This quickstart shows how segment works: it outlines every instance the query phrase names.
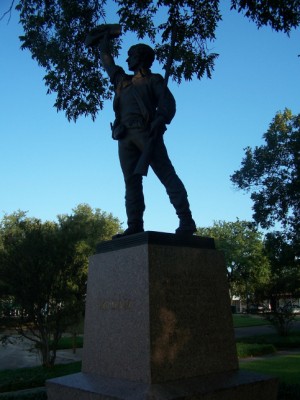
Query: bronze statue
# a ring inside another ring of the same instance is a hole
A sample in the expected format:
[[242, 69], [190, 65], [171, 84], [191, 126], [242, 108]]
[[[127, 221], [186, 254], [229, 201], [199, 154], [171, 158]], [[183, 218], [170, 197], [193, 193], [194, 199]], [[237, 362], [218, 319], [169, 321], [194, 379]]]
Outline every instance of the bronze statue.
[[[154, 50], [150, 46], [143, 44], [138, 44], [129, 48], [127, 61], [128, 68], [133, 74], [127, 75], [121, 66], [116, 65], [110, 51], [110, 38], [118, 36], [103, 25], [90, 40], [93, 46], [96, 42], [101, 52], [101, 61], [114, 87], [115, 95], [113, 106], [115, 113], [115, 120], [112, 126], [112, 137], [118, 141], [119, 158], [124, 177], [126, 190], [125, 201], [128, 228], [122, 234], [118, 234], [114, 238], [144, 232], [143, 215], [145, 207], [142, 182], [143, 175], [147, 175], [147, 168], [149, 164], [166, 189], [167, 193], [179, 219], [179, 226], [176, 230], [176, 234], [191, 235], [196, 232], [196, 226], [191, 213], [186, 190], [182, 182], [177, 175], [168, 155], [163, 139], [163, 135], [166, 130], [166, 124], [170, 124], [176, 112], [176, 106], [174, 98], [161, 75], [152, 73], [150, 69], [155, 58]], [[86, 45], [91, 44], [87, 36]], [[116, 25], [111, 25], [107, 27], [116, 27]]]

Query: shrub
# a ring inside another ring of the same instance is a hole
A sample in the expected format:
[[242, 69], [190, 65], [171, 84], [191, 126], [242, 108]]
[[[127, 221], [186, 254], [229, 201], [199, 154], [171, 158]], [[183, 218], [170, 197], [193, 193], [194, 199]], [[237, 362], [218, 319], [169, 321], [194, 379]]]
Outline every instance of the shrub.
[[288, 336], [290, 332], [290, 330], [296, 318], [296, 314], [293, 313], [291, 308], [288, 303], [284, 306], [279, 308], [273, 312], [271, 313], [267, 313], [264, 315], [267, 320], [275, 327], [277, 331], [280, 336]]
[[238, 357], [240, 358], [253, 357], [260, 356], [268, 354], [272, 354], [276, 352], [276, 351], [275, 347], [271, 344], [260, 344], [254, 343], [250, 344], [248, 343], [237, 343], [237, 349]]

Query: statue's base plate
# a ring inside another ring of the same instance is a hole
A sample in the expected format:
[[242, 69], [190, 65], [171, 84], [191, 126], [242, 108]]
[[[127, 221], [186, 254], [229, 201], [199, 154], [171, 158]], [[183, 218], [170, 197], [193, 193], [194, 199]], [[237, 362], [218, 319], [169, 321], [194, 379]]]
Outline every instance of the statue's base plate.
[[154, 400], [174, 400], [178, 399], [209, 400], [275, 400], [277, 397], [277, 380], [263, 375], [250, 372], [240, 371], [223, 373], [160, 384], [154, 384], [150, 385], [143, 383], [107, 378], [90, 374], [80, 373], [50, 380], [47, 383], [48, 400], [107, 400], [111, 399], [118, 400], [145, 400], [150, 398]]

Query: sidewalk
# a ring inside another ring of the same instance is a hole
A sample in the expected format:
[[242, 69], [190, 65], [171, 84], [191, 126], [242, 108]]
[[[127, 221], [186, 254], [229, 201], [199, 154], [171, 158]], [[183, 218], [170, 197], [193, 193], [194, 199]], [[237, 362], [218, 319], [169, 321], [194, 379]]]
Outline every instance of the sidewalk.
[[246, 327], [236, 328], [234, 329], [235, 333], [235, 339], [240, 338], [254, 336], [260, 335], [271, 334], [276, 333], [276, 332], [275, 328], [271, 325], [264, 325], [262, 326], [256, 326]]
[[[17, 341], [14, 343], [3, 346], [0, 343], [0, 370], [9, 369], [13, 369], [30, 367], [39, 366], [41, 365], [39, 354], [36, 350], [32, 350], [32, 342], [25, 340], [21, 342]], [[82, 349], [77, 349], [74, 355], [72, 350], [58, 350], [57, 353], [56, 364], [69, 363], [75, 361], [80, 361], [82, 356]]]

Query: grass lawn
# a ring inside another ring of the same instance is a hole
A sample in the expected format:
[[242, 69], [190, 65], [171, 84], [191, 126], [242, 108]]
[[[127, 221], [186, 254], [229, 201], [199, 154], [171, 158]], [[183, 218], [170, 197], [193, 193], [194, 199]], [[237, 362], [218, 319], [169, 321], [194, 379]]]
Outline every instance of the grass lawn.
[[246, 370], [258, 372], [278, 377], [281, 383], [290, 384], [288, 385], [300, 384], [300, 357], [299, 353], [294, 355], [289, 355], [277, 357], [271, 357], [261, 360], [253, 360], [248, 362], [244, 362], [240, 363], [240, 368]]
[[74, 363], [56, 365], [52, 368], [44, 368], [40, 366], [38, 367], [24, 368], [13, 370], [0, 370], [0, 393], [25, 389], [44, 386], [46, 380], [52, 378], [66, 375], [76, 373], [81, 371], [81, 362], [72, 362]]
[[234, 314], [232, 315], [233, 319], [233, 323], [235, 328], [248, 327], [255, 326], [270, 325], [269, 321], [268, 321], [261, 316], [257, 315], [241, 314]]
[[275, 333], [274, 334], [260, 335], [253, 336], [249, 337], [245, 337], [237, 339], [237, 343], [257, 344], [266, 345], [266, 344], [273, 345], [277, 350], [284, 349], [300, 348], [300, 332], [294, 332], [289, 335], [285, 337], [279, 335]]
[[57, 350], [61, 349], [63, 350], [68, 349], [72, 349], [74, 346], [75, 344], [75, 348], [82, 348], [83, 346], [83, 336], [76, 336], [75, 343], [73, 337], [62, 337], [59, 342], [57, 348]]

